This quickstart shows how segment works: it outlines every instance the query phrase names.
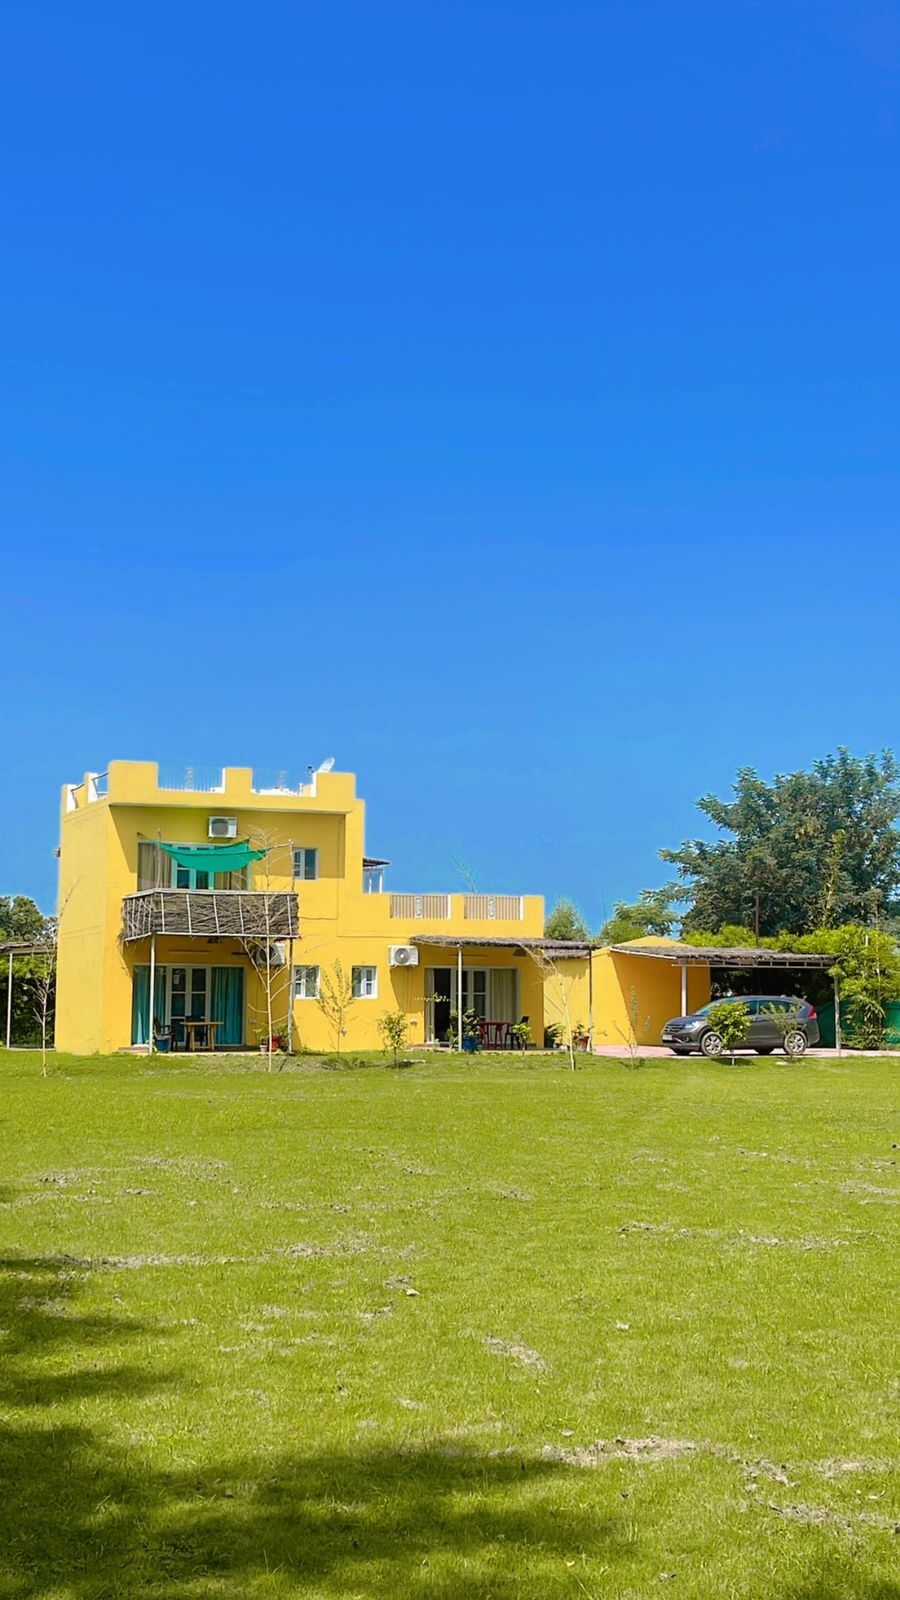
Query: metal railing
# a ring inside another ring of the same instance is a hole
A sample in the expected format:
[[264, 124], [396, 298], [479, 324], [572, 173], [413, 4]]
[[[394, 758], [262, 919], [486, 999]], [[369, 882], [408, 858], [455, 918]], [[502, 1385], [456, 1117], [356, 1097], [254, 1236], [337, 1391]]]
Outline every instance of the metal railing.
[[466, 894], [464, 898], [464, 918], [472, 920], [493, 920], [520, 921], [524, 919], [524, 897], [517, 895]]
[[96, 801], [107, 797], [109, 792], [109, 772], [87, 774], [85, 779], [80, 784], [68, 785], [66, 792], [66, 811], [77, 810]]
[[158, 784], [159, 790], [206, 793], [224, 793], [224, 771], [220, 768], [207, 768], [192, 766], [178, 768], [160, 766], [159, 771]]
[[251, 793], [267, 795], [300, 796], [306, 792], [306, 786], [303, 780], [283, 769], [258, 771], [254, 769]]
[[451, 912], [450, 895], [431, 893], [427, 894], [390, 894], [390, 914], [392, 918], [400, 918], [408, 920], [446, 920], [450, 918]]

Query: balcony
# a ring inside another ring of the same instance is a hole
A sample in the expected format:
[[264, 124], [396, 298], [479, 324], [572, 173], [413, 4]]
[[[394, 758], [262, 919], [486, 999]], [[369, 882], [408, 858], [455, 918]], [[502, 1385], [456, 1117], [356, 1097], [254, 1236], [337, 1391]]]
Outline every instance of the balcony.
[[524, 897], [516, 895], [466, 894], [464, 898], [464, 918], [475, 920], [491, 920], [516, 921], [525, 920]]
[[454, 915], [458, 916], [461, 908], [465, 920], [496, 921], [523, 921], [525, 917], [525, 898], [518, 895], [467, 894], [454, 897], [447, 894], [404, 894], [392, 893], [390, 897], [390, 914], [392, 918], [408, 921], [424, 920], [433, 921], [450, 920]]
[[297, 895], [287, 892], [224, 890], [205, 891], [156, 888], [125, 896], [122, 903], [123, 917], [122, 937], [125, 942], [146, 938], [156, 934], [196, 937], [226, 937], [272, 941], [296, 937], [299, 933], [299, 907]]
[[449, 895], [437, 893], [415, 894], [400, 894], [390, 895], [390, 914], [392, 918], [400, 918], [406, 920], [448, 920], [451, 916], [451, 899]]

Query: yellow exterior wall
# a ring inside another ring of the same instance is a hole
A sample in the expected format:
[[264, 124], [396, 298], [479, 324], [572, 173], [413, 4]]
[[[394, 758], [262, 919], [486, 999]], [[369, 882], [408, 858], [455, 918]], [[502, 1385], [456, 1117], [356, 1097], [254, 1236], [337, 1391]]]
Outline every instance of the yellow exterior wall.
[[[424, 1043], [426, 966], [456, 966], [456, 949], [421, 947], [419, 967], [391, 968], [387, 948], [436, 935], [461, 939], [541, 937], [545, 910], [541, 896], [523, 897], [521, 918], [465, 918], [465, 895], [450, 895], [450, 916], [432, 921], [392, 915], [391, 894], [364, 892], [365, 810], [351, 773], [318, 773], [301, 794], [257, 792], [250, 769], [225, 769], [219, 792], [159, 789], [156, 763], [113, 762], [101, 783], [88, 774], [82, 784], [64, 788], [61, 816], [57, 1048], [78, 1053], [107, 1052], [131, 1045], [133, 968], [149, 961], [149, 940], [120, 943], [122, 897], [137, 891], [138, 845], [142, 839], [208, 845], [207, 820], [212, 815], [236, 816], [238, 835], [269, 851], [254, 867], [250, 889], [289, 890], [292, 885], [292, 849], [303, 846], [318, 850], [318, 879], [294, 884], [300, 906], [300, 936], [293, 944], [294, 965], [316, 965], [325, 972], [339, 960], [348, 976], [353, 965], [372, 965], [378, 969], [378, 998], [355, 1000], [348, 1011], [344, 1049], [381, 1048], [378, 1020], [387, 1010], [404, 1009], [410, 1018], [410, 1043]], [[542, 1042], [543, 1012], [541, 973], [530, 958], [515, 950], [467, 946], [465, 966], [519, 967], [521, 1010], [529, 1016], [535, 1041]], [[220, 966], [248, 960], [235, 941], [159, 937], [156, 956], [159, 964]], [[327, 1019], [314, 1000], [295, 1000], [293, 1010], [294, 1041], [308, 1048], [335, 1048]], [[251, 1044], [265, 1031], [265, 990], [251, 970], [246, 972], [245, 1040]], [[276, 1030], [286, 1032], [289, 982], [287, 968], [276, 971], [273, 998]]]
[[[250, 769], [225, 769], [220, 792], [159, 789], [155, 763], [113, 762], [102, 783], [91, 777], [63, 791], [60, 844], [57, 1048], [75, 1053], [108, 1052], [131, 1045], [133, 969], [149, 961], [149, 940], [121, 944], [122, 897], [136, 891], [140, 839], [208, 845], [207, 819], [216, 813], [236, 817], [239, 834], [269, 852], [254, 868], [251, 889], [290, 890], [293, 848], [304, 846], [318, 850], [318, 878], [294, 884], [300, 906], [300, 937], [293, 943], [292, 962], [330, 972], [339, 961], [348, 977], [354, 965], [374, 966], [378, 973], [378, 998], [354, 1000], [347, 1011], [344, 1050], [381, 1048], [380, 1017], [400, 1008], [408, 1015], [410, 1045], [425, 1043], [427, 968], [456, 968], [458, 948], [425, 943], [429, 935], [462, 941], [464, 967], [515, 968], [519, 974], [519, 1012], [529, 1018], [533, 1041], [541, 1046], [545, 1025], [555, 1024], [562, 1036], [593, 1023], [593, 1043], [610, 1046], [658, 1043], [663, 1022], [681, 1011], [680, 968], [675, 964], [602, 949], [590, 957], [542, 959], [515, 948], [479, 945], [477, 940], [541, 938], [545, 911], [541, 896], [523, 897], [521, 918], [466, 918], [464, 894], [449, 896], [450, 916], [433, 920], [392, 915], [391, 894], [364, 892], [365, 810], [351, 773], [320, 773], [298, 794], [256, 792]], [[159, 937], [156, 960], [162, 965], [242, 965], [245, 971], [245, 1043], [254, 1044], [266, 1027], [266, 992], [237, 941]], [[297, 1047], [334, 1050], [334, 1032], [315, 999], [293, 1002], [293, 1038]], [[275, 1031], [288, 1031], [289, 968], [274, 971], [273, 1008]], [[688, 968], [689, 1008], [709, 999], [709, 974], [706, 968]], [[420, 951], [418, 967], [391, 968], [388, 946], [415, 943]], [[651, 937], [634, 945], [665, 942]]]
[[[647, 957], [631, 956], [608, 949], [598, 949], [592, 956], [593, 982], [593, 1044], [600, 1045], [659, 1044], [663, 1025], [668, 1019], [682, 1014], [681, 995], [681, 971], [677, 963]], [[704, 1004], [710, 997], [709, 970], [704, 967], [688, 967], [688, 1012]], [[633, 946], [670, 944], [677, 949], [677, 942], [649, 937], [631, 942]]]

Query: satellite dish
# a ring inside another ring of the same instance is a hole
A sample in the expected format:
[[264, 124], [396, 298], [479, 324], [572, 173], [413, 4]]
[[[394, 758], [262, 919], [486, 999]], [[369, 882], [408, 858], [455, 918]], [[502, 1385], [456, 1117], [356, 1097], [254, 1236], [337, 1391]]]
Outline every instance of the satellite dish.
[[325, 773], [329, 772], [334, 768], [335, 762], [335, 756], [330, 756], [319, 765], [317, 769], [318, 772]]

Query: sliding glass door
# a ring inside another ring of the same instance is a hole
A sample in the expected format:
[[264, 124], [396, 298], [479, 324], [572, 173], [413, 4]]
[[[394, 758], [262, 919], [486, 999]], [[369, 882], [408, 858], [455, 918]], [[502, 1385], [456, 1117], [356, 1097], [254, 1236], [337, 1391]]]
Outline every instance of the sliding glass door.
[[[474, 1011], [477, 1017], [487, 1021], [511, 1023], [519, 1020], [519, 974], [516, 968], [480, 968], [464, 967], [462, 975], [463, 1011]], [[458, 973], [455, 967], [425, 968], [425, 1016], [426, 1038], [430, 1041], [444, 1040], [451, 1031], [451, 1019], [456, 1017], [458, 1009]]]
[[[156, 968], [154, 1006], [156, 1033], [167, 1035], [175, 1049], [185, 1042], [185, 1020], [216, 1021], [220, 1024], [216, 1037], [217, 1045], [227, 1048], [240, 1047], [244, 1042], [244, 970], [240, 967], [174, 966], [159, 964]], [[146, 1044], [149, 1038], [149, 965], [141, 965], [134, 968], [132, 1011], [132, 1044]]]

